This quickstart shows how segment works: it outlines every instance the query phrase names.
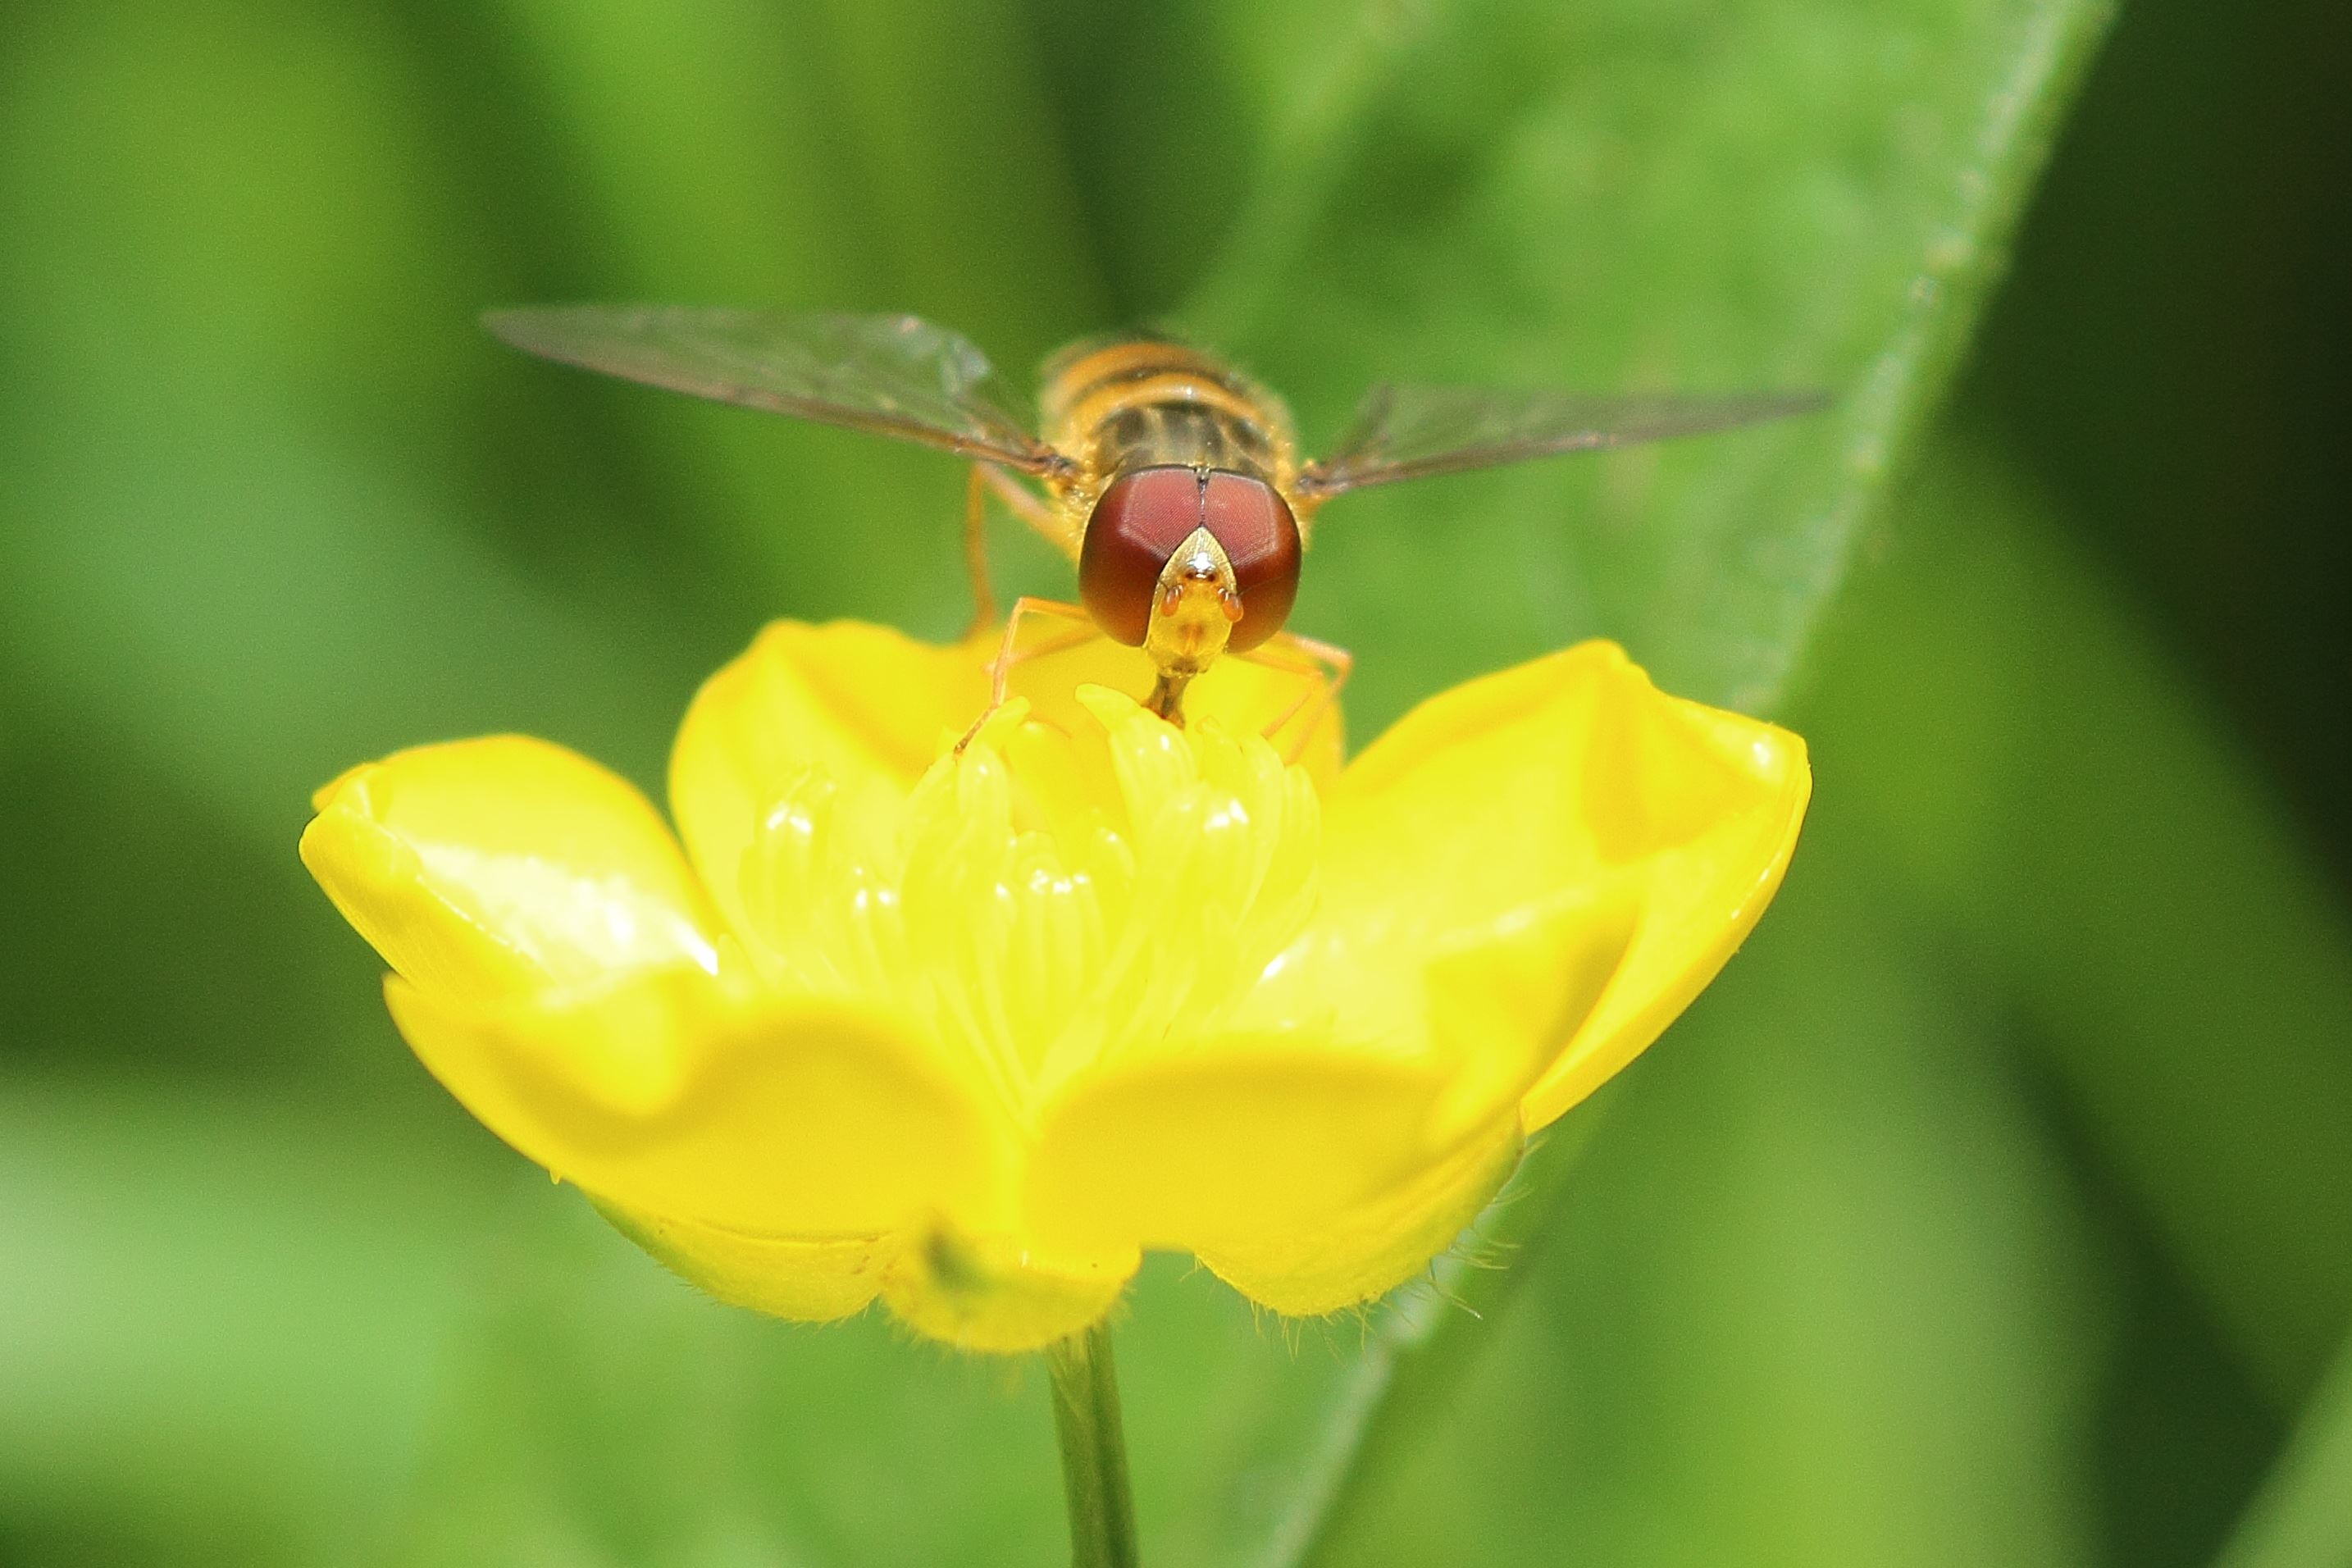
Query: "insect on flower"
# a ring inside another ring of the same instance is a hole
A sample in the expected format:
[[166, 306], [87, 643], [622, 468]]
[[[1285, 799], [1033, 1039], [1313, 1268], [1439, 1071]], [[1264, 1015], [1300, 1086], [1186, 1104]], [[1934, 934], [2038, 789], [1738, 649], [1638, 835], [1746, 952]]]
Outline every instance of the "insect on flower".
[[[1040, 399], [1042, 437], [1026, 430], [991, 394], [989, 361], [965, 338], [915, 318], [652, 306], [563, 306], [497, 310], [485, 322], [509, 343], [547, 358], [695, 395], [925, 444], [972, 460], [964, 546], [975, 592], [975, 631], [994, 622], [982, 541], [985, 495], [992, 493], [1076, 563], [1080, 605], [1024, 596], [1013, 604], [992, 668], [992, 709], [1003, 704], [1015, 659], [1099, 635], [1146, 651], [1157, 673], [1146, 707], [1181, 723], [1185, 688], [1224, 654], [1318, 680], [1327, 701], [1346, 679], [1346, 650], [1285, 631], [1314, 518], [1324, 501], [1352, 489], [1558, 455], [1709, 432], [1816, 408], [1814, 395], [1770, 393], [1711, 397], [1629, 396], [1382, 384], [1364, 397], [1349, 432], [1325, 458], [1303, 462], [1284, 402], [1216, 356], [1163, 337], [1129, 335], [1079, 342], [1046, 362]], [[1023, 618], [1034, 614], [1078, 623], [1068, 637], [1023, 652], [1016, 642]]]
[[[1022, 1352], [1095, 1332], [1150, 1250], [1188, 1254], [1265, 1308], [1310, 1317], [1376, 1300], [1451, 1246], [1517, 1166], [1528, 1142], [1647, 1047], [1730, 957], [1780, 886], [1811, 792], [1801, 738], [1660, 690], [1616, 644], [1591, 640], [1435, 693], [1343, 766], [1336, 689], [1346, 656], [1285, 633], [1308, 519], [1327, 497], [1366, 485], [1794, 412], [1801, 397], [1599, 402], [1538, 394], [1381, 391], [1334, 457], [1301, 465], [1282, 405], [1215, 359], [1156, 339], [1077, 347], [1048, 365], [1040, 440], [982, 394], [986, 364], [964, 341], [915, 321], [646, 309], [528, 310], [491, 319], [515, 342], [621, 375], [941, 447], [972, 463], [968, 522], [983, 629], [994, 621], [978, 557], [982, 502], [996, 492], [1076, 560], [1083, 607], [1059, 605], [1063, 658], [983, 633], [941, 647], [858, 622], [772, 624], [697, 691], [671, 752], [668, 821], [633, 784], [564, 747], [509, 733], [410, 748], [350, 770], [318, 792], [300, 854], [331, 900], [387, 962], [386, 1003], [419, 1059], [486, 1127], [581, 1191], [644, 1248], [719, 1299], [799, 1321], [843, 1318], [878, 1300], [918, 1332], [972, 1350]], [[1071, 674], [1080, 665], [1152, 687], [1148, 701]]]

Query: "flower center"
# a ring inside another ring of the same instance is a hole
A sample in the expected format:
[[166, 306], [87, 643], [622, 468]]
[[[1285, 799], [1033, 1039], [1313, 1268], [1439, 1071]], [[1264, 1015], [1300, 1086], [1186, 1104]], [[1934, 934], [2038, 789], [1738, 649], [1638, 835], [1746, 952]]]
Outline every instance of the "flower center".
[[1083, 693], [1096, 723], [1073, 735], [1009, 709], [960, 755], [942, 755], [908, 793], [806, 773], [772, 807], [745, 859], [743, 888], [751, 949], [772, 986], [895, 1004], [939, 1049], [976, 1058], [1022, 1127], [1068, 1079], [1115, 1057], [1211, 1033], [1297, 935], [1313, 909], [1320, 822], [1313, 784], [1256, 736], [1234, 737], [1210, 719], [1181, 731], [1115, 693]]

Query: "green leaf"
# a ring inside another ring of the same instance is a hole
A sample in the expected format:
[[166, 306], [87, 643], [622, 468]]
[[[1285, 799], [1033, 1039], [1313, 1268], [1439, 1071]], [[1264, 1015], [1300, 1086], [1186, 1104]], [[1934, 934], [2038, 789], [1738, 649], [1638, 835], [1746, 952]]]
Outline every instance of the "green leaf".
[[1853, 805], [1871, 815], [1895, 864], [1964, 931], [2038, 1024], [2043, 1051], [2091, 1138], [2221, 1327], [2245, 1373], [2281, 1415], [2295, 1409], [2352, 1321], [2352, 924], [2287, 818], [2184, 678], [2060, 539], [2051, 501], [1983, 448], [1966, 442], [1932, 470], [1906, 510], [1916, 524], [1888, 574], [1828, 648], [1821, 722], [1837, 729]]
[[2315, 1394], [2282, 1458], [2214, 1568], [2336, 1568], [2352, 1560], [2352, 1347], [2340, 1352]]
[[1365, 651], [1362, 710], [1379, 720], [1438, 685], [1595, 633], [1618, 637], [1672, 689], [1747, 709], [1770, 705], [1844, 566], [1870, 505], [1933, 404], [1993, 278], [2052, 130], [2111, 7], [2057, 0], [1852, 7], [1455, 1], [1385, 6], [1229, 7], [1224, 26], [1264, 79], [1269, 134], [1237, 219], [1181, 313], [1212, 340], [1231, 343], [1297, 402], [1312, 438], [1328, 439], [1359, 391], [1379, 379], [1566, 385], [1600, 392], [1817, 386], [1839, 399], [1833, 413], [1775, 429], [1342, 500], [1324, 517], [1301, 617], [1306, 626]]

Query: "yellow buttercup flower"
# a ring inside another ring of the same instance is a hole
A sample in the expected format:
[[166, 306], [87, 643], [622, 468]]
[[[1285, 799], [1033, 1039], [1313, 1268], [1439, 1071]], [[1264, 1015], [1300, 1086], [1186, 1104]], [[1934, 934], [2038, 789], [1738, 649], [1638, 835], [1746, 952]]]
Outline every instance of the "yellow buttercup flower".
[[354, 770], [320, 792], [302, 857], [340, 909], [391, 964], [390, 1009], [426, 1068], [501, 1138], [583, 1191], [645, 1247], [722, 1299], [793, 1319], [837, 1318], [880, 1298], [919, 1331], [975, 1349], [1029, 1350], [1088, 1326], [1109, 1309], [1146, 1248], [1187, 1251], [1251, 1298], [1286, 1314], [1322, 1313], [1379, 1296], [1444, 1250], [1513, 1169], [1527, 1140], [1640, 1052], [1714, 974], [1761, 913], [1790, 857], [1810, 788], [1802, 742], [1782, 730], [1660, 694], [1614, 645], [1595, 642], [1441, 693], [1341, 770], [1335, 714], [1266, 671], [1224, 660], [1195, 687], [1178, 731], [1076, 667], [1136, 656], [1108, 647], [1022, 666], [1015, 697], [960, 754], [952, 746], [987, 694], [980, 646], [927, 647], [873, 626], [777, 624], [702, 689], [677, 738], [669, 784], [678, 838], [633, 786], [567, 750], [512, 736], [418, 748]]

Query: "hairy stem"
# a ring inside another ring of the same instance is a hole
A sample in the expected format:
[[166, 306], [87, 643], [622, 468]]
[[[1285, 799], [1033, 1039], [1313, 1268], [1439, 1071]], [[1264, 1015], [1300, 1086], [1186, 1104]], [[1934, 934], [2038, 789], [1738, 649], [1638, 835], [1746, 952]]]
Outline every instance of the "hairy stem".
[[1054, 1405], [1064, 1472], [1074, 1568], [1136, 1568], [1139, 1559], [1110, 1336], [1107, 1324], [1099, 1324], [1049, 1346], [1045, 1354], [1051, 1373]]

